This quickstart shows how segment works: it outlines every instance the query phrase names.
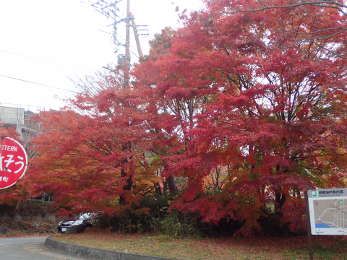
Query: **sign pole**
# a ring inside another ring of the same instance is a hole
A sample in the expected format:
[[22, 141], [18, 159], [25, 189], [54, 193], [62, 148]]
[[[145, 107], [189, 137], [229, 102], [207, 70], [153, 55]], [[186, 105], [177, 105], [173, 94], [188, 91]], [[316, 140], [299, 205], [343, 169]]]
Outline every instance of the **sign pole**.
[[306, 212], [307, 222], [306, 220], [307, 226], [307, 236], [308, 240], [309, 254], [309, 260], [313, 260], [313, 256], [314, 254], [312, 238], [311, 229], [310, 216], [309, 207], [308, 194], [308, 190], [307, 190], [304, 192], [305, 196], [306, 208]]

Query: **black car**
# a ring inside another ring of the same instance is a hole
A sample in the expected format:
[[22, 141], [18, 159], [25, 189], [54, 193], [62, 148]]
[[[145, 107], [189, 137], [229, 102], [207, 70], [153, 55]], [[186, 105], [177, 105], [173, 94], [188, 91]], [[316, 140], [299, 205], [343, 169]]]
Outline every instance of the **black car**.
[[87, 227], [91, 227], [96, 222], [96, 218], [101, 214], [98, 213], [89, 213], [91, 212], [80, 214], [78, 218], [74, 220], [62, 221], [58, 223], [58, 227], [57, 228], [59, 233], [76, 233], [83, 232]]

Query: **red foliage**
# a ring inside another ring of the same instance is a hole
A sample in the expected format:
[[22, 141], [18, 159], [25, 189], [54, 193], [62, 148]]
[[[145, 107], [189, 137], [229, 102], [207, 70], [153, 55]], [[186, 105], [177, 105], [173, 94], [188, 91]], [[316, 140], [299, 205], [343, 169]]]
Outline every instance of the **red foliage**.
[[[166, 179], [179, 178], [181, 193], [171, 206], [177, 210], [198, 213], [203, 221], [216, 223], [225, 217], [244, 223], [240, 233], [249, 235], [261, 229], [259, 219], [271, 215], [281, 216], [281, 225], [288, 225], [294, 231], [303, 229], [304, 206], [302, 192], [311, 187], [346, 186], [346, 60], [341, 54], [346, 48], [346, 19], [337, 9], [303, 5], [291, 8], [272, 8], [257, 12], [238, 12], [246, 8], [258, 8], [258, 1], [239, 0], [235, 1], [206, 1], [208, 9], [193, 14], [185, 19], [183, 28], [175, 32], [167, 29], [152, 42], [152, 49], [147, 59], [137, 66], [133, 73], [135, 80], [133, 86], [120, 86], [117, 79], [108, 78], [111, 88], [94, 95], [79, 95], [74, 102], [81, 114], [72, 111], [50, 112], [40, 115], [46, 131], [35, 141], [40, 155], [35, 161], [32, 174], [37, 183], [36, 191], [48, 190], [54, 193], [56, 202], [69, 211], [100, 210], [113, 214], [137, 204], [148, 190], [152, 191], [159, 175]], [[268, 5], [285, 5], [289, 1], [271, 0]]]
[[[316, 6], [300, 6], [293, 8], [273, 8], [258, 12], [234, 12], [238, 10], [257, 8], [258, 1], [207, 1], [207, 10], [194, 14], [185, 20], [185, 26], [174, 34], [166, 51], [158, 55], [137, 67], [135, 74], [143, 88], [154, 85], [151, 95], [157, 98], [158, 110], [173, 116], [176, 125], [170, 135], [176, 135], [183, 145], [178, 155], [173, 153], [165, 158], [169, 163], [168, 172], [176, 176], [185, 176], [188, 180], [186, 189], [173, 206], [184, 212], [198, 212], [205, 221], [215, 222], [228, 215], [246, 221], [242, 231], [248, 233], [259, 228], [257, 220], [266, 210], [266, 204], [274, 204], [273, 213], [281, 212], [283, 224], [289, 223], [292, 230], [302, 229], [303, 197], [301, 192], [313, 187], [343, 186], [346, 166], [346, 104], [345, 100], [346, 70], [346, 60], [340, 54], [345, 47], [346, 32], [340, 25], [346, 25], [345, 16], [339, 15], [338, 10]], [[214, 178], [217, 168], [222, 169], [218, 179], [223, 182], [219, 187], [219, 195], [208, 196], [203, 182], [207, 178]], [[286, 1], [274, 0], [266, 3], [271, 6], [286, 5]], [[165, 122], [157, 122], [156, 127], [165, 129]], [[298, 206], [297, 215], [292, 214], [291, 209]]]
[[[39, 114], [43, 132], [34, 142], [39, 156], [32, 161], [33, 166], [31, 169], [32, 179], [35, 183], [34, 191], [38, 194], [45, 192], [51, 192], [56, 206], [61, 209], [61, 214], [66, 214], [84, 211], [101, 211], [110, 215], [117, 214], [137, 203], [142, 193], [136, 187], [148, 187], [152, 189], [155, 182], [151, 173], [146, 170], [146, 166], [140, 164], [144, 159], [144, 149], [146, 145], [148, 136], [143, 131], [142, 126], [143, 122], [141, 113], [136, 113], [131, 107], [137, 105], [136, 98], [130, 89], [119, 89], [113, 88], [104, 91], [95, 96], [81, 95], [76, 99], [75, 104], [85, 115], [70, 111], [52, 111]], [[145, 178], [147, 184], [143, 186], [141, 181]]]

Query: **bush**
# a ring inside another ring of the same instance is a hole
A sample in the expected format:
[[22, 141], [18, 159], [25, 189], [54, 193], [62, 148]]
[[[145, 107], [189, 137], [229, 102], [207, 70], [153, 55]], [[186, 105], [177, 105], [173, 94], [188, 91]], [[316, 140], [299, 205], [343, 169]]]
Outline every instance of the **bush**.
[[164, 195], [151, 195], [143, 198], [139, 205], [133, 206], [132, 209], [122, 213], [122, 214], [115, 216], [103, 216], [100, 220], [98, 226], [104, 228], [111, 227], [111, 230], [115, 232], [130, 233], [138, 233], [159, 232], [160, 221], [167, 216], [168, 212], [169, 204], [169, 198]]
[[199, 236], [201, 235], [198, 229], [197, 224], [197, 217], [193, 215], [184, 215], [180, 213], [176, 212], [171, 212], [171, 213], [161, 220], [160, 223], [159, 231], [162, 233], [167, 235], [171, 237], [176, 237]]
[[224, 237], [231, 236], [235, 233], [241, 228], [244, 223], [245, 222], [233, 220], [228, 218], [222, 218], [218, 223], [214, 223], [198, 222], [198, 228], [201, 234], [205, 236], [212, 237]]
[[102, 228], [107, 228], [111, 227], [112, 232], [131, 233], [160, 233], [172, 237], [179, 238], [183, 237], [210, 236], [214, 237], [229, 236], [233, 235], [242, 226], [243, 222], [237, 221], [230, 219], [223, 219], [217, 223], [206, 223], [201, 221], [202, 217], [195, 213], [186, 214], [176, 211], [169, 211], [170, 199], [167, 195], [151, 195], [143, 198], [139, 205], [135, 206], [130, 210], [120, 215], [114, 216], [103, 216], [98, 223], [98, 226]]

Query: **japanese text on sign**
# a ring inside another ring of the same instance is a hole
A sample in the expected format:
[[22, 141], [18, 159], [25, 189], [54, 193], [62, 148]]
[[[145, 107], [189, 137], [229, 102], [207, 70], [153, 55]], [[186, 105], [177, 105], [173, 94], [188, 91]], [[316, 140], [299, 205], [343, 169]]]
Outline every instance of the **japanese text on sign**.
[[14, 185], [18, 180], [24, 176], [27, 166], [27, 155], [25, 150], [21, 144], [15, 140], [9, 137], [1, 138], [0, 149], [0, 189], [8, 188]]

